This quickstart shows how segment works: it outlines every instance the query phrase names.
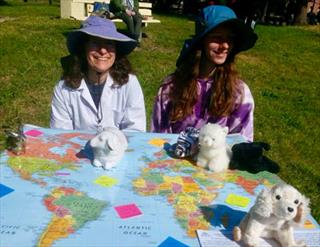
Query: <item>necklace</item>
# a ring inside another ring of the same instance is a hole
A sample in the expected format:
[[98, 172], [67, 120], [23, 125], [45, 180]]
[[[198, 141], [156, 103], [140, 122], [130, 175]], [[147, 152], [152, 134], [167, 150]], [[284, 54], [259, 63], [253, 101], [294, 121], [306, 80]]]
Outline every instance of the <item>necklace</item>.
[[96, 113], [97, 129], [98, 133], [102, 131], [103, 129], [101, 122], [102, 122], [103, 118], [103, 114], [101, 102], [101, 98], [104, 87], [105, 86], [105, 82], [101, 84], [91, 84], [88, 79], [87, 77], [85, 80], [91, 96], [93, 100], [96, 107]]
[[208, 80], [208, 79], [212, 78], [212, 77], [215, 72], [217, 67], [214, 67], [210, 72], [209, 74], [204, 74], [200, 72], [199, 77], [200, 78], [204, 80]]

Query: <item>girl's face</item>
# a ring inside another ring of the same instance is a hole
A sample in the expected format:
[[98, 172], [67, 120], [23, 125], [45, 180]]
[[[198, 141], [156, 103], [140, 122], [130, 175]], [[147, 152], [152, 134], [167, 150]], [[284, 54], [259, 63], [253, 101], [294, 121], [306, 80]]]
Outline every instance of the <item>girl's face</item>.
[[90, 37], [90, 38], [86, 45], [86, 56], [89, 67], [89, 70], [92, 70], [99, 73], [106, 73], [111, 68], [114, 63], [116, 56], [116, 49], [115, 42], [111, 40], [107, 40], [95, 37]]
[[233, 40], [234, 40], [233, 36], [234, 36], [230, 29], [223, 28], [221, 27], [216, 29], [212, 32], [208, 33], [205, 37], [203, 43], [204, 50], [207, 60], [215, 65], [219, 65], [224, 64], [226, 60], [228, 55], [231, 51], [233, 47]]

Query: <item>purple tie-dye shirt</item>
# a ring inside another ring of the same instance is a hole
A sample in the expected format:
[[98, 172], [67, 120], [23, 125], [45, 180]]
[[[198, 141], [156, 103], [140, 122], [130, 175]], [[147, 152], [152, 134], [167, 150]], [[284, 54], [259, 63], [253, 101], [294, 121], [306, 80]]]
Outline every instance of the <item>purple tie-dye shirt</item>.
[[165, 79], [165, 80], [158, 93], [154, 106], [151, 124], [151, 132], [170, 133], [178, 133], [184, 130], [189, 126], [194, 127], [199, 129], [208, 122], [212, 123], [216, 123], [222, 126], [227, 126], [229, 129], [229, 134], [235, 133], [239, 133], [249, 141], [253, 141], [253, 122], [254, 102], [253, 97], [248, 86], [242, 81], [241, 82], [243, 93], [243, 97], [239, 94], [236, 100], [235, 108], [229, 116], [223, 117], [214, 117], [209, 115], [208, 110], [213, 80], [205, 80], [199, 79], [197, 80], [198, 88], [198, 100], [194, 107], [193, 114], [188, 116], [183, 120], [172, 123], [169, 119], [169, 114], [171, 107], [171, 103], [169, 97], [169, 92], [172, 85], [172, 75]]

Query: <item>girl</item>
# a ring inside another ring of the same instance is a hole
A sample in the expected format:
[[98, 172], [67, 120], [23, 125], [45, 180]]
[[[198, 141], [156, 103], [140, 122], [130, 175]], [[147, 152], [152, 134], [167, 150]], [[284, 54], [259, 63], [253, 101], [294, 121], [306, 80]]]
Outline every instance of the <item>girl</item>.
[[229, 133], [240, 133], [249, 141], [253, 141], [253, 117], [254, 103], [252, 95], [247, 85], [239, 79], [234, 66], [235, 55], [242, 51], [247, 50], [254, 46], [257, 39], [256, 35], [251, 28], [245, 25], [243, 21], [237, 19], [234, 13], [230, 8], [223, 6], [210, 6], [202, 9], [202, 14], [196, 22], [196, 34], [194, 38], [190, 40], [186, 40], [183, 48], [177, 61], [177, 68], [175, 72], [165, 79], [159, 90], [154, 106], [151, 127], [152, 132], [178, 133], [185, 130], [188, 127], [200, 128], [207, 123], [216, 123], [229, 128]]

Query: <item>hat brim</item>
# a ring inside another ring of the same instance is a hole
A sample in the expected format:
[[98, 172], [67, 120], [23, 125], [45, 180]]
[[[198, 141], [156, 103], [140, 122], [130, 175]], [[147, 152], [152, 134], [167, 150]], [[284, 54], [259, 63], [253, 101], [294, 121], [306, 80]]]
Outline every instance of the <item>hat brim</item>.
[[97, 29], [99, 29], [100, 28], [96, 26], [97, 30], [96, 29], [91, 27], [89, 31], [85, 29], [80, 30], [76, 30], [69, 33], [67, 39], [67, 47], [70, 53], [73, 54], [79, 54], [79, 49], [83, 46], [79, 45], [84, 41], [85, 36], [87, 35], [104, 39], [108, 40], [112, 40], [115, 41], [117, 54], [123, 55], [127, 55], [131, 53], [133, 51], [137, 44], [137, 42], [129, 37], [118, 32], [113, 32], [112, 35], [105, 34], [101, 35], [101, 31]]
[[196, 36], [192, 39], [186, 40], [184, 45], [177, 60], [176, 67], [180, 66], [182, 62], [186, 59], [190, 52], [197, 48], [204, 37], [210, 32], [219, 27], [223, 26], [227, 27], [234, 31], [235, 37], [232, 52], [234, 55], [242, 51], [245, 51], [253, 47], [258, 37], [254, 32], [251, 27], [247, 26], [242, 20], [234, 18], [235, 19], [230, 19], [222, 22], [212, 27], [207, 29], [200, 34]]

